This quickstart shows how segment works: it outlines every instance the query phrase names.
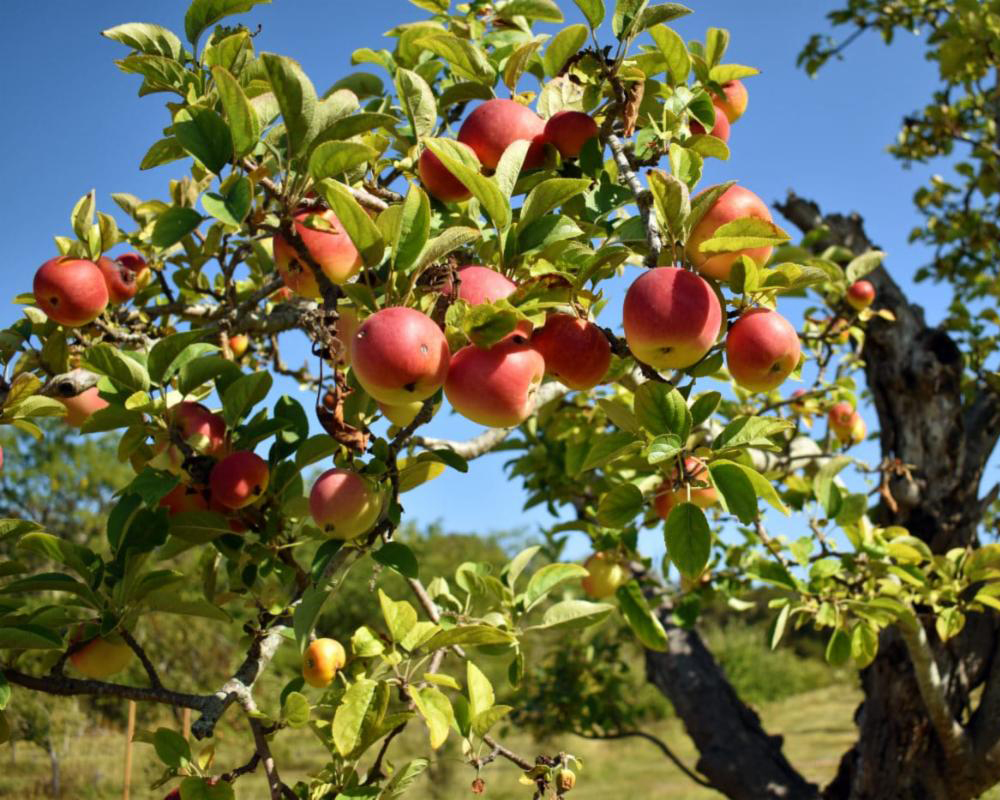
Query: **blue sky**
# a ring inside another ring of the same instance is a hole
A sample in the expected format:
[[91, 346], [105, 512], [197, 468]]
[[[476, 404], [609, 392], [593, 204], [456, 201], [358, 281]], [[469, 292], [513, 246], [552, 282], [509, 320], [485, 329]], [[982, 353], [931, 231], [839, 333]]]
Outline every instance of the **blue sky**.
[[[735, 178], [769, 202], [784, 197], [788, 189], [817, 200], [824, 209], [862, 214], [871, 237], [890, 254], [886, 266], [925, 308], [931, 321], [942, 317], [949, 295], [927, 284], [914, 288], [911, 276], [929, 253], [907, 243], [908, 232], [919, 220], [910, 198], [938, 164], [906, 170], [885, 152], [906, 113], [923, 105], [936, 82], [935, 69], [923, 59], [921, 41], [904, 35], [889, 49], [874, 36], [864, 36], [849, 49], [846, 61], [832, 63], [814, 81], [795, 67], [795, 56], [810, 34], [828, 30], [823, 14], [834, 6], [829, 2], [789, 3], [781, 0], [689, 2], [696, 12], [674, 25], [685, 38], [703, 38], [706, 26], [728, 27], [733, 37], [726, 61], [756, 66], [763, 74], [747, 81], [750, 97], [748, 113], [733, 126], [730, 162], [711, 161], [704, 178], [707, 184]], [[140, 174], [137, 165], [169, 120], [160, 94], [138, 99], [139, 78], [120, 73], [112, 62], [125, 54], [125, 48], [98, 35], [102, 29], [127, 21], [157, 22], [180, 33], [187, 4], [181, 0], [103, 0], [97, 3], [22, 4], [6, 18], [6, 42], [0, 56], [8, 118], [0, 133], [8, 184], [0, 202], [8, 232], [7, 268], [0, 274], [0, 293], [8, 297], [30, 289], [34, 269], [56, 253], [51, 236], [68, 233], [71, 207], [89, 189], [96, 188], [100, 210], [116, 211], [109, 194], [123, 190], [145, 198], [166, 197], [168, 179], [179, 175], [179, 163]], [[350, 53], [358, 47], [383, 47], [382, 33], [395, 24], [422, 19], [427, 15], [404, 0], [367, 0], [362, 6], [324, 0], [276, 0], [236, 19], [261, 27], [255, 47], [296, 57], [321, 91], [351, 70]], [[541, 509], [523, 513], [520, 485], [504, 476], [502, 454], [477, 460], [468, 475], [449, 474], [403, 497], [409, 516], [423, 523], [439, 520], [451, 531], [483, 531], [525, 527], [531, 531], [549, 518]], [[481, 429], [444, 411], [429, 426], [428, 435], [465, 438]], [[616, 284], [602, 323], [619, 326], [621, 297], [631, 275]], [[9, 326], [21, 313], [15, 305], [1, 305], [0, 324]], [[561, 0], [569, 22], [582, 21], [570, 0]], [[861, 453], [875, 459], [878, 448], [868, 443]], [[288, 359], [299, 364], [305, 349]], [[296, 394], [296, 386], [281, 385], [281, 390]]]

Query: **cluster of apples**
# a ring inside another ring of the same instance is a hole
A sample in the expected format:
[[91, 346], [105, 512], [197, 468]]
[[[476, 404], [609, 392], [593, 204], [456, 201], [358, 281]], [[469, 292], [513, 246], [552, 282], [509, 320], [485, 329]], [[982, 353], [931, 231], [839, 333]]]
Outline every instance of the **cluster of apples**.
[[34, 276], [33, 289], [36, 303], [49, 318], [66, 327], [80, 327], [93, 321], [110, 305], [117, 305], [127, 302], [149, 282], [150, 271], [144, 259], [139, 253], [127, 253], [113, 259], [103, 256], [96, 261], [69, 257], [55, 257], [41, 265]]
[[858, 444], [864, 440], [867, 434], [866, 423], [854, 406], [847, 402], [842, 401], [833, 405], [828, 412], [828, 422], [830, 429], [842, 445]]
[[[736, 122], [745, 112], [748, 102], [748, 93], [742, 82], [738, 80], [734, 80], [722, 85], [723, 94], [713, 97], [713, 105], [715, 109], [715, 122], [709, 134], [725, 142], [729, 141], [731, 130], [731, 124]], [[690, 126], [692, 134], [705, 134], [706, 130], [702, 124], [696, 120], [692, 120]]]

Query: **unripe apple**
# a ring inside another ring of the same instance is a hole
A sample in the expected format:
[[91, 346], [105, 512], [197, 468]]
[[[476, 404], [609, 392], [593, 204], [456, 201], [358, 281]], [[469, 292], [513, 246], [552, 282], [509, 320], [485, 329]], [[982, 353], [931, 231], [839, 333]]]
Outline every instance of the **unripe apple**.
[[785, 318], [775, 311], [763, 308], [755, 308], [744, 314], [730, 329], [726, 338], [727, 365], [734, 380], [743, 388], [756, 392], [768, 391], [777, 387], [793, 372], [798, 363], [800, 355], [800, 343], [796, 330]]
[[714, 104], [724, 112], [729, 122], [734, 123], [744, 114], [748, 103], [748, 93], [743, 83], [739, 80], [733, 80], [722, 85], [723, 96], [714, 98]]
[[875, 299], [875, 289], [872, 283], [866, 280], [859, 280], [851, 284], [846, 293], [846, 301], [854, 309], [859, 311], [869, 307]]
[[443, 385], [448, 372], [450, 353], [447, 341], [442, 331], [427, 315], [415, 309], [404, 307], [391, 307], [380, 310], [366, 319], [351, 340], [350, 355], [354, 373], [361, 385], [374, 399], [393, 405], [399, 405], [426, 399]]
[[136, 274], [121, 264], [107, 257], [101, 256], [96, 263], [101, 272], [107, 288], [110, 305], [118, 305], [127, 301], [134, 297], [139, 288], [136, 281]]
[[582, 565], [589, 571], [589, 575], [583, 578], [581, 583], [585, 594], [594, 599], [602, 599], [615, 593], [618, 588], [628, 582], [630, 578], [630, 573], [627, 567], [619, 562], [613, 554], [602, 552], [593, 553]]
[[463, 202], [472, 196], [470, 191], [456, 178], [447, 169], [437, 156], [428, 149], [424, 149], [418, 160], [418, 170], [421, 182], [428, 193], [444, 202]]
[[445, 384], [445, 394], [454, 409], [472, 421], [491, 427], [512, 427], [520, 424], [534, 412], [537, 389], [544, 377], [545, 363], [540, 353], [528, 344], [509, 339], [501, 342], [488, 349], [482, 349], [474, 345], [468, 345], [457, 352], [452, 359]]
[[73, 427], [82, 427], [92, 414], [109, 406], [108, 402], [100, 397], [98, 389], [94, 386], [77, 395], [69, 397], [56, 397], [66, 407], [67, 413], [64, 419], [67, 424]]
[[574, 788], [576, 784], [576, 777], [574, 772], [566, 768], [562, 768], [557, 773], [555, 781], [557, 791], [560, 793], [568, 792]]
[[607, 338], [598, 326], [584, 319], [566, 313], [556, 313], [548, 316], [545, 325], [532, 336], [531, 345], [543, 356], [546, 372], [570, 388], [580, 390], [590, 389], [600, 383], [611, 363], [611, 349]]
[[[730, 126], [730, 122], [725, 111], [717, 104], [715, 104], [715, 122], [711, 131], [710, 135], [720, 139], [724, 142], [729, 141], [731, 131]], [[707, 129], [696, 119], [692, 117], [690, 124], [690, 129], [692, 134], [705, 134]]]
[[556, 113], [545, 122], [544, 133], [545, 139], [557, 148], [563, 158], [570, 159], [578, 158], [586, 142], [598, 136], [599, 129], [595, 121], [588, 114], [578, 111], [564, 110]]
[[337, 640], [330, 638], [318, 638], [312, 642], [303, 654], [303, 661], [302, 672], [304, 680], [311, 686], [317, 688], [324, 688], [331, 683], [339, 669], [343, 668], [346, 662], [346, 654], [344, 648]]
[[657, 369], [682, 369], [697, 363], [710, 349], [717, 339], [722, 323], [722, 310], [717, 296], [711, 286], [701, 277], [679, 267], [660, 267], [645, 272], [628, 288], [623, 309], [623, 322], [626, 339], [633, 355], [636, 359]]
[[867, 427], [865, 421], [860, 415], [856, 413], [850, 430], [846, 439], [838, 436], [843, 443], [858, 444], [865, 440], [867, 433]]
[[[360, 254], [338, 218], [332, 211], [328, 210], [320, 213], [302, 212], [295, 215], [295, 230], [310, 257], [333, 284], [341, 285], [358, 273], [362, 265]], [[320, 290], [311, 266], [301, 261], [296, 248], [279, 233], [274, 236], [273, 245], [276, 266], [287, 286], [303, 296], [315, 298], [320, 297]], [[309, 228], [304, 223], [309, 217], [316, 217], [324, 221], [329, 229]]]
[[746, 255], [761, 266], [771, 257], [772, 247], [749, 248], [733, 252], [712, 254], [700, 252], [700, 245], [715, 235], [716, 230], [723, 225], [738, 219], [750, 217], [772, 222], [772, 217], [766, 205], [757, 195], [744, 188], [734, 185], [721, 195], [692, 230], [686, 243], [686, 254], [697, 270], [710, 277], [724, 281], [728, 280], [733, 264], [742, 255]]
[[171, 408], [168, 413], [168, 422], [170, 426], [178, 429], [182, 439], [202, 454], [220, 458], [225, 455], [227, 449], [225, 420], [219, 415], [212, 412], [200, 403], [184, 401]]
[[532, 142], [524, 161], [523, 168], [530, 169], [539, 167], [544, 163], [545, 123], [534, 111], [510, 99], [496, 98], [484, 102], [469, 114], [459, 130], [458, 141], [471, 147], [485, 167], [495, 169], [502, 155], [509, 145], [518, 140], [527, 140]]
[[718, 502], [717, 491], [709, 479], [709, 474], [703, 461], [693, 457], [685, 457], [684, 462], [684, 474], [675, 466], [671, 473], [660, 486], [654, 499], [654, 509], [660, 518], [666, 520], [674, 506], [686, 502], [690, 502], [705, 510]]
[[381, 512], [381, 500], [364, 477], [351, 470], [335, 468], [322, 473], [313, 486], [309, 498], [310, 512], [317, 526], [330, 538], [341, 540], [349, 540], [368, 532], [375, 525]]
[[67, 327], [80, 327], [93, 321], [105, 310], [109, 301], [108, 289], [100, 268], [92, 261], [63, 257], [57, 257], [45, 262], [35, 273], [33, 288], [36, 304], [52, 320]]
[[401, 428], [405, 427], [411, 423], [419, 413], [423, 406], [424, 401], [418, 400], [410, 403], [395, 405], [383, 403], [378, 401], [377, 406], [385, 417], [394, 425]]
[[234, 359], [239, 360], [247, 351], [249, 343], [249, 337], [245, 334], [237, 334], [229, 337], [229, 347]]
[[[106, 637], [94, 636], [71, 653], [69, 660], [76, 669], [87, 678], [101, 680], [125, 669], [132, 660], [133, 651], [118, 635], [110, 635]], [[84, 640], [86, 626], [78, 625], [71, 636], [71, 643], [75, 644]]]
[[171, 516], [182, 513], [209, 510], [209, 505], [204, 493], [182, 483], [176, 486], [160, 500], [160, 507], [166, 508]]
[[225, 457], [214, 466], [210, 474], [209, 483], [213, 501], [229, 509], [239, 509], [255, 503], [266, 491], [269, 480], [269, 469], [266, 461], [251, 451], [238, 451]]

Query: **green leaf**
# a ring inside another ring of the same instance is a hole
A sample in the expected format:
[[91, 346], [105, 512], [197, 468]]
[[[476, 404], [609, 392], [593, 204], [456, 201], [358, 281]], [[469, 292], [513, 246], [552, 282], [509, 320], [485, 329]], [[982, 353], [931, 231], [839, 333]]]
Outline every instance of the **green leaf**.
[[597, 520], [600, 525], [610, 528], [621, 528], [627, 526], [642, 510], [644, 504], [641, 491], [634, 485], [630, 483], [624, 483], [615, 487], [601, 498], [597, 512]]
[[472, 720], [471, 730], [475, 736], [482, 737], [486, 735], [498, 722], [509, 714], [514, 708], [506, 705], [495, 705], [490, 708], [474, 716]]
[[691, 209], [690, 194], [687, 185], [672, 175], [661, 170], [649, 170], [648, 177], [650, 189], [653, 195], [657, 217], [662, 226], [677, 239], [682, 239], [686, 221]]
[[176, 591], [170, 589], [163, 592], [155, 592], [148, 595], [143, 600], [150, 610], [186, 616], [200, 617], [225, 623], [229, 623], [233, 620], [224, 610], [204, 599], [186, 600], [178, 598]]
[[465, 625], [442, 631], [436, 634], [424, 644], [425, 648], [430, 651], [455, 645], [464, 646], [505, 645], [513, 643], [515, 640], [512, 634], [489, 625]]
[[336, 181], [326, 179], [317, 186], [340, 221], [348, 235], [360, 253], [365, 265], [376, 266], [381, 262], [385, 247], [383, 237], [376, 224], [344, 185]]
[[441, 33], [419, 38], [415, 43], [416, 46], [425, 48], [448, 62], [455, 74], [470, 80], [492, 85], [496, 77], [496, 72], [482, 48], [470, 40], [460, 38], [450, 33]]
[[477, 240], [481, 235], [480, 231], [473, 228], [456, 226], [447, 229], [439, 235], [429, 240], [422, 250], [415, 265], [415, 269], [420, 270], [438, 261], [450, 253], [468, 243]]
[[753, 76], [759, 74], [759, 70], [747, 66], [732, 64], [727, 65], [717, 65], [712, 67], [709, 71], [709, 79], [720, 84], [725, 84], [735, 80]]
[[748, 217], [735, 220], [719, 227], [710, 239], [703, 242], [698, 249], [703, 253], [724, 253], [747, 249], [776, 246], [790, 240], [789, 234], [773, 223], [757, 218]]
[[588, 22], [592, 30], [596, 30], [605, 18], [605, 8], [603, 0], [573, 0], [584, 15]]
[[644, 647], [651, 650], [661, 652], [666, 651], [668, 643], [666, 633], [658, 618], [651, 611], [639, 585], [634, 579], [617, 589], [616, 594], [622, 614]]
[[373, 160], [377, 157], [377, 151], [368, 145], [357, 142], [328, 141], [317, 145], [310, 156], [309, 163], [309, 173], [317, 181], [330, 177], [341, 175], [361, 165]]
[[666, 61], [670, 83], [675, 86], [684, 85], [691, 70], [691, 58], [683, 38], [673, 30], [663, 25], [657, 25], [648, 30]]
[[474, 718], [492, 707], [495, 702], [495, 695], [492, 685], [489, 680], [475, 664], [470, 659], [467, 663], [467, 682], [470, 705], [470, 716]]
[[690, 187], [696, 185], [701, 178], [703, 167], [703, 159], [700, 154], [691, 149], [672, 142], [669, 148], [669, 160], [672, 173]]
[[16, 546], [18, 551], [34, 553], [54, 562], [60, 563], [71, 568], [87, 580], [91, 578], [90, 567], [100, 561], [96, 553], [81, 545], [45, 532], [37, 531], [25, 535], [18, 541]]
[[567, 581], [585, 577], [589, 574], [587, 569], [578, 564], [559, 563], [545, 565], [531, 576], [523, 597], [525, 612], [530, 611], [532, 607], [547, 596], [554, 588]]
[[309, 722], [311, 714], [311, 707], [307, 698], [299, 692], [293, 691], [286, 696], [282, 705], [281, 718], [291, 729], [298, 729], [306, 727]]
[[597, 603], [580, 600], [567, 600], [555, 604], [547, 609], [540, 625], [533, 626], [528, 630], [576, 629], [588, 627], [602, 621], [614, 610], [614, 606], [606, 603]]
[[676, 3], [664, 3], [659, 5], [648, 7], [643, 11], [636, 27], [637, 33], [648, 29], [656, 25], [682, 17], [692, 13], [692, 9]]
[[716, 410], [721, 400], [721, 393], [717, 391], [711, 391], [699, 396], [691, 406], [692, 425], [697, 426], [707, 420]]
[[335, 713], [332, 728], [333, 742], [340, 756], [347, 757], [361, 743], [362, 731], [366, 716], [375, 700], [378, 682], [367, 678], [361, 678], [346, 691]]
[[184, 779], [180, 786], [180, 792], [181, 800], [235, 800], [235, 794], [232, 784], [225, 781], [220, 781], [211, 785], [201, 778], [190, 777]]
[[0, 650], [5, 649], [62, 649], [64, 645], [63, 639], [52, 630], [38, 625], [26, 624], [6, 627], [0, 627]]
[[394, 570], [405, 577], [415, 579], [419, 577], [419, 566], [416, 557], [411, 549], [403, 543], [394, 541], [385, 543], [379, 550], [372, 552], [372, 558], [377, 562]]
[[827, 515], [831, 517], [835, 516], [841, 504], [840, 492], [834, 481], [839, 472], [854, 461], [850, 457], [841, 455], [829, 459], [817, 472], [813, 480], [813, 490], [818, 501], [822, 506]]
[[850, 654], [858, 668], [862, 669], [873, 662], [878, 652], [878, 632], [871, 625], [864, 621], [858, 621], [851, 631]]
[[418, 619], [416, 610], [406, 601], [394, 601], [390, 598], [380, 589], [379, 598], [382, 613], [391, 637], [393, 641], [398, 642], [402, 640], [416, 624]]
[[87, 348], [84, 352], [83, 365], [96, 373], [107, 376], [115, 385], [130, 392], [147, 391], [151, 385], [150, 377], [145, 367], [133, 358], [126, 355], [119, 349], [105, 343], [101, 343]]
[[309, 586], [305, 591], [300, 602], [293, 613], [293, 629], [300, 652], [304, 652], [309, 642], [309, 638], [315, 626], [323, 607], [332, 594], [328, 589], [318, 586]]
[[503, 194], [508, 199], [512, 196], [523, 165], [524, 160], [532, 143], [527, 140], [519, 139], [511, 143], [503, 153], [497, 165], [493, 178]]
[[530, 223], [562, 205], [577, 195], [585, 191], [590, 185], [590, 179], [560, 178], [553, 178], [540, 183], [533, 188], [526, 198], [522, 207], [518, 224], [518, 231], [522, 230]]
[[588, 39], [588, 30], [586, 26], [581, 24], [575, 24], [567, 27], [560, 31], [550, 42], [542, 58], [543, 65], [546, 76], [551, 77], [559, 73], [569, 59], [581, 49]]
[[506, 86], [514, 93], [523, 74], [528, 68], [537, 51], [546, 37], [542, 35], [535, 38], [520, 46], [508, 57], [503, 74], [503, 79]]
[[363, 658], [373, 657], [379, 655], [385, 651], [385, 646], [376, 633], [366, 626], [362, 626], [356, 630], [351, 639], [351, 649], [355, 656]]
[[0, 672], [0, 711], [3, 711], [7, 707], [11, 694], [11, 690], [10, 685], [4, 676], [2, 672]]
[[679, 504], [672, 509], [666, 523], [665, 538], [668, 553], [672, 562], [685, 577], [693, 579], [700, 576], [708, 562], [711, 552], [711, 532], [703, 511], [692, 503], [685, 502]]
[[784, 633], [791, 609], [790, 604], [786, 603], [781, 609], [769, 627], [768, 636], [768, 642], [771, 650], [776, 649]]
[[45, 572], [9, 582], [0, 587], [0, 594], [16, 594], [42, 592], [62, 592], [75, 595], [94, 607], [100, 607], [100, 601], [88, 585], [64, 573], [52, 572]]
[[243, 375], [232, 382], [222, 394], [223, 416], [229, 427], [234, 427], [250, 409], [265, 398], [270, 390], [273, 383], [273, 378], [269, 372], [263, 371]]
[[624, 431], [615, 431], [607, 434], [600, 434], [592, 440], [581, 465], [573, 474], [577, 474], [601, 467], [637, 448], [639, 442], [634, 434]]
[[419, 73], [401, 68], [396, 72], [395, 83], [400, 104], [410, 122], [415, 137], [420, 138], [433, 135], [437, 122], [437, 106], [434, 94], [429, 85]]
[[305, 154], [317, 131], [319, 120], [319, 103], [314, 86], [297, 63], [289, 58], [264, 52], [261, 57], [284, 121], [288, 142], [290, 155], [294, 158]]
[[725, 500], [728, 508], [742, 523], [747, 524], [752, 523], [758, 516], [757, 496], [751, 481], [738, 464], [731, 462], [713, 462], [709, 467], [713, 481]]
[[657, 437], [648, 445], [644, 452], [647, 462], [652, 465], [670, 460], [676, 457], [683, 450], [683, 445], [679, 437], [674, 434], [666, 434]]
[[509, 201], [495, 182], [479, 173], [477, 169], [470, 167], [465, 160], [468, 156], [462, 150], [462, 146], [458, 143], [443, 139], [426, 139], [425, 144], [432, 153], [440, 159], [445, 168], [477, 198], [497, 229], [503, 232], [510, 226], [512, 215]]
[[643, 428], [654, 435], [672, 433], [678, 436], [682, 442], [688, 438], [692, 423], [692, 415], [683, 396], [669, 384], [651, 381], [647, 381], [639, 386], [635, 393], [634, 405], [636, 417]]
[[126, 23], [102, 31], [101, 35], [112, 40], [117, 41], [137, 51], [150, 55], [158, 55], [168, 58], [179, 59], [183, 52], [183, 45], [181, 41], [172, 31], [159, 25], [148, 23]]
[[432, 749], [436, 749], [446, 742], [451, 726], [455, 719], [454, 711], [448, 697], [435, 687], [425, 687], [411, 690], [411, 695], [419, 713], [426, 723], [430, 733], [430, 742]]
[[850, 284], [862, 278], [879, 267], [885, 258], [885, 253], [881, 251], [869, 251], [852, 259], [845, 269], [847, 283]]
[[497, 9], [498, 17], [509, 20], [521, 15], [527, 19], [556, 23], [562, 22], [564, 18], [557, 4], [551, 0], [509, 0]]
[[156, 247], [163, 249], [169, 248], [197, 229], [204, 218], [194, 209], [174, 206], [169, 208], [158, 217], [152, 232], [151, 243]]
[[398, 487], [400, 492], [410, 491], [438, 477], [444, 473], [446, 467], [442, 463], [430, 460], [421, 460], [403, 459], [399, 465]]
[[709, 28], [706, 33], [705, 50], [705, 60], [710, 68], [718, 65], [728, 48], [730, 37], [728, 30], [717, 28]]
[[261, 133], [260, 120], [238, 80], [223, 66], [216, 66], [212, 68], [213, 76], [228, 123], [235, 157], [241, 158], [251, 152], [256, 145]]
[[649, 0], [616, 0], [615, 10], [612, 19], [612, 32], [620, 41], [629, 37], [638, 23], [644, 10], [648, 4]]
[[397, 770], [378, 796], [378, 800], [400, 800], [413, 785], [416, 780], [426, 769], [429, 765], [429, 760], [418, 758], [409, 762]]
[[168, 766], [178, 768], [191, 761], [191, 751], [187, 740], [180, 734], [168, 728], [160, 727], [153, 736], [153, 745], [160, 760]]
[[792, 422], [775, 418], [753, 417], [740, 416], [733, 419], [713, 441], [713, 449], [718, 451], [729, 448], [752, 447], [766, 449], [776, 449], [775, 444], [768, 438], [792, 427]]
[[430, 202], [425, 192], [417, 186], [411, 185], [402, 205], [394, 226], [392, 248], [392, 260], [395, 270], [406, 272], [417, 263], [429, 237], [431, 217]]
[[213, 110], [207, 109], [191, 109], [184, 112], [184, 119], [175, 123], [170, 130], [184, 149], [212, 172], [218, 174], [233, 158], [233, 141], [229, 128], [222, 116]]
[[238, 229], [249, 212], [252, 200], [252, 187], [249, 177], [240, 177], [230, 187], [225, 196], [215, 193], [205, 193], [201, 199], [204, 209], [212, 216], [224, 224]]
[[825, 655], [826, 661], [834, 666], [839, 666], [845, 663], [851, 657], [852, 647], [852, 643], [851, 638], [845, 630], [837, 628], [833, 632], [827, 644]]
[[185, 33], [192, 45], [196, 44], [199, 37], [205, 30], [227, 16], [251, 10], [255, 5], [264, 4], [269, 4], [271, 0], [192, 0], [185, 17]]

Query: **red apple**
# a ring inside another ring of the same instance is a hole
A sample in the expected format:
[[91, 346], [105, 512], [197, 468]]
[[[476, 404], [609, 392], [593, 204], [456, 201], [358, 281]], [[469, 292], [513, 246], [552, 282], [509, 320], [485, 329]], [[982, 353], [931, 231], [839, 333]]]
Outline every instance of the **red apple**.
[[543, 356], [546, 371], [571, 389], [584, 390], [592, 388], [601, 382], [611, 363], [611, 350], [607, 338], [598, 326], [584, 319], [566, 313], [556, 313], [548, 316], [545, 325], [532, 336], [531, 345]]
[[442, 386], [448, 373], [450, 354], [446, 338], [438, 326], [426, 315], [415, 309], [404, 307], [390, 307], [379, 311], [367, 318], [351, 340], [350, 355], [354, 373], [361, 385], [374, 399], [393, 405], [400, 405], [427, 398]]
[[245, 334], [237, 334], [229, 337], [229, 347], [234, 359], [239, 360], [247, 351], [249, 344], [249, 337]]
[[[94, 636], [78, 647], [70, 655], [69, 660], [74, 667], [87, 678], [101, 680], [121, 671], [132, 661], [133, 650], [117, 635], [110, 635], [105, 637]], [[88, 627], [96, 630], [96, 626], [86, 626], [81, 624], [75, 628], [69, 640], [74, 645], [84, 640]]]
[[[458, 290], [458, 298], [474, 306], [479, 304], [493, 302], [506, 298], [516, 291], [517, 287], [515, 283], [499, 272], [490, 268], [476, 265], [462, 266], [456, 271], [459, 283]], [[441, 291], [447, 296], [453, 296], [454, 288], [449, 281]]]
[[171, 408], [168, 414], [168, 420], [170, 425], [179, 429], [182, 439], [203, 454], [218, 458], [224, 456], [227, 449], [225, 420], [199, 403], [185, 401]]
[[1, 446], [0, 448], [0, 468], [2, 468], [3, 462], [3, 451]]
[[[716, 103], [715, 108], [716, 113], [715, 122], [711, 131], [710, 135], [720, 139], [724, 142], [728, 142], [730, 137], [730, 124], [725, 111]], [[705, 134], [706, 130], [700, 122], [692, 118], [690, 124], [690, 129], [692, 134]]]
[[747, 312], [730, 328], [726, 340], [727, 365], [733, 378], [743, 388], [756, 392], [768, 391], [777, 387], [790, 375], [797, 365], [800, 357], [800, 343], [796, 330], [785, 318], [775, 311], [763, 308], [757, 308]]
[[866, 280], [859, 280], [851, 284], [846, 293], [846, 301], [854, 309], [859, 311], [869, 307], [875, 299], [875, 289], [872, 283]]
[[288, 302], [293, 298], [294, 294], [293, 290], [287, 286], [285, 286], [275, 290], [270, 296], [270, 298], [274, 303], [284, 302]]
[[447, 169], [437, 156], [425, 148], [419, 157], [418, 168], [420, 179], [426, 191], [433, 196], [444, 202], [463, 202], [472, 196], [470, 191], [456, 178]]
[[866, 425], [863, 419], [849, 402], [838, 402], [828, 411], [828, 423], [832, 432], [842, 444], [857, 444], [864, 440], [867, 433]]
[[323, 473], [314, 484], [310, 493], [309, 502], [311, 514], [318, 527], [330, 538], [342, 540], [353, 539], [369, 531], [375, 525], [381, 512], [381, 503], [377, 494], [363, 477], [350, 470], [335, 468]]
[[108, 402], [101, 398], [96, 385], [75, 396], [56, 398], [66, 406], [67, 413], [64, 419], [68, 425], [75, 427], [82, 427], [92, 414], [109, 406]]
[[266, 461], [251, 451], [238, 451], [220, 460], [213, 468], [209, 481], [213, 501], [229, 509], [240, 509], [257, 501], [266, 491], [269, 480], [269, 469]]
[[723, 96], [715, 98], [714, 103], [718, 108], [722, 109], [730, 123], [736, 122], [745, 112], [748, 102], [748, 93], [743, 83], [739, 80], [734, 80], [722, 85]]
[[630, 573], [626, 566], [620, 563], [613, 554], [598, 552], [593, 554], [585, 561], [583, 566], [591, 573], [582, 579], [581, 583], [585, 594], [594, 599], [603, 599], [615, 593], [618, 588], [628, 582], [630, 578]]
[[[362, 265], [360, 254], [338, 218], [332, 211], [328, 210], [320, 213], [302, 212], [295, 215], [295, 230], [311, 259], [318, 265], [329, 280], [336, 285], [341, 285], [358, 273]], [[315, 298], [320, 296], [319, 286], [310, 265], [302, 262], [293, 244], [287, 241], [281, 234], [276, 234], [273, 241], [275, 264], [287, 286], [302, 295]], [[303, 224], [311, 217], [321, 218], [329, 229], [311, 228]]]
[[564, 159], [571, 159], [578, 158], [586, 142], [598, 136], [599, 129], [595, 121], [588, 114], [578, 111], [565, 110], [555, 113], [545, 124], [544, 131], [545, 139], [556, 147]]
[[181, 797], [179, 788], [175, 788], [166, 796], [165, 796], [164, 800], [181, 800]]
[[171, 516], [182, 513], [209, 510], [209, 503], [205, 498], [204, 493], [183, 484], [179, 484], [160, 500], [160, 507], [166, 508]]
[[849, 429], [853, 421], [854, 416], [856, 412], [854, 408], [849, 402], [842, 401], [833, 405], [828, 412], [828, 420], [831, 428]]
[[628, 289], [624, 303], [623, 321], [626, 338], [634, 358], [657, 369], [682, 369], [693, 365], [705, 355], [716, 341], [722, 324], [722, 310], [717, 296], [711, 286], [701, 277], [679, 267], [661, 267], [646, 271]]
[[728, 280], [733, 263], [742, 255], [746, 255], [762, 267], [769, 259], [772, 251], [771, 247], [750, 248], [734, 252], [712, 254], [700, 252], [700, 245], [705, 241], [712, 238], [719, 227], [735, 220], [750, 217], [772, 222], [772, 217], [766, 205], [757, 195], [741, 187], [734, 185], [721, 195], [693, 229], [688, 238], [686, 248], [687, 256], [697, 270], [710, 277], [723, 281]]
[[543, 357], [530, 345], [509, 339], [501, 342], [486, 350], [470, 344], [457, 352], [452, 359], [445, 384], [445, 394], [455, 410], [472, 421], [491, 427], [514, 427], [527, 419], [534, 411], [536, 391], [544, 376], [545, 364]]
[[107, 287], [110, 305], [118, 305], [127, 301], [134, 297], [139, 288], [136, 279], [136, 273], [117, 262], [102, 256], [97, 263]]
[[495, 98], [477, 107], [463, 122], [458, 135], [458, 141], [471, 147], [485, 167], [495, 169], [502, 155], [509, 145], [518, 140], [530, 140], [533, 144], [529, 149], [523, 165], [525, 169], [537, 168], [544, 163], [545, 123], [534, 111], [510, 99]]
[[718, 495], [710, 480], [705, 464], [699, 459], [687, 456], [684, 460], [684, 472], [683, 476], [676, 465], [670, 474], [660, 486], [654, 499], [654, 508], [659, 517], [666, 520], [674, 506], [684, 502], [690, 502], [705, 510], [718, 502]]
[[93, 261], [63, 257], [49, 259], [35, 273], [33, 288], [36, 304], [52, 320], [67, 327], [80, 327], [96, 319], [107, 307], [109, 300], [108, 288], [101, 270]]

